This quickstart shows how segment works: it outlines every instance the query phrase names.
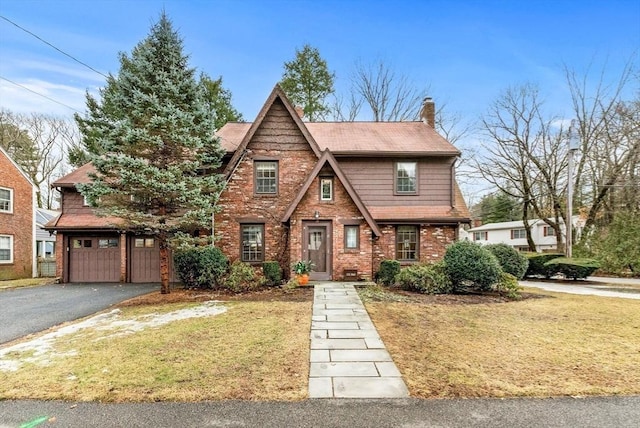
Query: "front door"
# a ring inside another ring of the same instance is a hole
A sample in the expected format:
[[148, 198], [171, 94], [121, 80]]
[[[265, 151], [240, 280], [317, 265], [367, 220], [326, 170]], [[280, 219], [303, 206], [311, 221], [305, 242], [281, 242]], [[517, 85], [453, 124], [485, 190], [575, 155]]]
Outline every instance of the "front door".
[[329, 231], [330, 226], [326, 224], [310, 223], [304, 227], [304, 235], [303, 258], [309, 260], [313, 263], [313, 269], [309, 277], [314, 280], [327, 280], [331, 279], [331, 240]]

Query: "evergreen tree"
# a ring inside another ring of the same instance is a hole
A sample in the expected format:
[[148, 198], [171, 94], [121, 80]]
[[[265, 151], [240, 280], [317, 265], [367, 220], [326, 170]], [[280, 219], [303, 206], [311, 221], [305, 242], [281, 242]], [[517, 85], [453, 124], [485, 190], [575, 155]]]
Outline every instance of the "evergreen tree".
[[331, 110], [327, 104], [326, 97], [335, 91], [333, 84], [335, 75], [329, 72], [326, 61], [320, 55], [319, 50], [307, 44], [300, 50], [296, 50], [296, 58], [292, 61], [284, 63], [285, 70], [280, 85], [293, 104], [303, 108], [305, 118], [312, 122], [323, 119]]
[[168, 247], [172, 238], [208, 227], [221, 186], [220, 176], [212, 172], [219, 166], [222, 153], [218, 140], [214, 136], [214, 118], [204, 99], [203, 87], [195, 80], [195, 70], [188, 67], [188, 57], [184, 55], [182, 41], [163, 12], [158, 22], [153, 25], [148, 36], [135, 47], [130, 56], [120, 53], [120, 70], [116, 76], [109, 75], [106, 86], [100, 91], [100, 101], [87, 94], [88, 112], [84, 118], [75, 115], [86, 146], [94, 148], [88, 155], [96, 170], [91, 184], [79, 185], [79, 190], [100, 213], [121, 218], [127, 230], [153, 234], [159, 240], [161, 288], [162, 293], [169, 293], [169, 258]]
[[222, 76], [213, 81], [207, 74], [202, 73], [200, 77], [200, 82], [205, 92], [205, 102], [209, 105], [209, 109], [213, 112], [215, 119], [214, 123], [216, 130], [220, 128], [229, 122], [238, 122], [243, 121], [243, 115], [234, 108], [231, 101], [232, 95], [230, 90], [226, 89], [222, 86]]

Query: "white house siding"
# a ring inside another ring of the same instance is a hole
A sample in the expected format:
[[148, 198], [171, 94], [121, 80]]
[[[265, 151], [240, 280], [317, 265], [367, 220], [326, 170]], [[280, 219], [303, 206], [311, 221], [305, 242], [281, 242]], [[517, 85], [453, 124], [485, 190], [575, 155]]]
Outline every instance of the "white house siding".
[[[512, 238], [512, 230], [524, 229], [524, 225], [522, 221], [513, 221], [511, 222], [492, 223], [469, 229], [468, 232], [468, 239], [483, 245], [502, 243], [512, 246], [517, 249], [527, 251], [528, 245], [526, 238]], [[536, 252], [551, 251], [557, 249], [556, 236], [545, 236], [544, 230], [548, 225], [539, 219], [529, 221], [532, 228], [532, 238], [536, 246]], [[564, 223], [561, 221], [561, 227], [564, 242], [565, 237], [565, 230]], [[477, 233], [483, 235], [478, 239]], [[575, 226], [577, 219], [574, 219]]]

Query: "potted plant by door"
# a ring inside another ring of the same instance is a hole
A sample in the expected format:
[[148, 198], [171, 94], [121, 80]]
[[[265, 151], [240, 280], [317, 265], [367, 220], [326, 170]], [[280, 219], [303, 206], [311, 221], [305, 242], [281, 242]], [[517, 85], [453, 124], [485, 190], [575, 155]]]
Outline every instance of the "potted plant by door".
[[292, 269], [295, 274], [300, 285], [306, 285], [309, 280], [309, 274], [312, 270], [313, 266], [312, 262], [308, 260], [307, 261], [299, 260], [292, 265]]

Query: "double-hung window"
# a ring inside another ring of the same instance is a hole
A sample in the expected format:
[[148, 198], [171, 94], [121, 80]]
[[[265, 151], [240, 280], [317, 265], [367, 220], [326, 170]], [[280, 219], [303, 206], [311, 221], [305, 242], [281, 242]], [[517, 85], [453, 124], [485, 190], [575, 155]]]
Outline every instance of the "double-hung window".
[[396, 259], [402, 261], [413, 261], [418, 260], [418, 237], [419, 235], [417, 226], [408, 226], [398, 226], [396, 230]]
[[333, 179], [329, 177], [327, 178], [320, 178], [320, 197], [321, 201], [333, 201]]
[[260, 262], [264, 261], [264, 224], [241, 224], [241, 260], [244, 262]]
[[13, 235], [0, 235], [0, 263], [13, 263]]
[[511, 239], [526, 239], [526, 233], [525, 229], [512, 229], [511, 232]]
[[254, 161], [255, 179], [255, 194], [274, 195], [278, 193], [278, 161]]
[[417, 194], [417, 162], [410, 162], [396, 162], [395, 167], [395, 194]]
[[13, 190], [8, 188], [0, 187], [0, 212], [9, 213], [13, 213]]
[[359, 225], [344, 225], [344, 243], [345, 249], [351, 249], [351, 250], [359, 248]]
[[477, 232], [474, 232], [474, 241], [488, 240], [488, 232], [486, 231], [481, 231]]

